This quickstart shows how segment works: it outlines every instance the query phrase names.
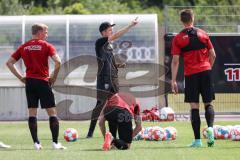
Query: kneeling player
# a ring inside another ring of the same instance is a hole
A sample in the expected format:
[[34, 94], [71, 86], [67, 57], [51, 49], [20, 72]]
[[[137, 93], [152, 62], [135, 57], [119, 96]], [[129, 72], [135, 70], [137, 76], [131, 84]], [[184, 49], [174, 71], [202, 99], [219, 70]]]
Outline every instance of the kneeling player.
[[[129, 149], [132, 141], [132, 138], [136, 136], [138, 132], [142, 129], [141, 123], [140, 110], [139, 104], [136, 103], [135, 97], [129, 94], [125, 93], [117, 93], [110, 97], [101, 113], [101, 114], [99, 118], [99, 125], [102, 133], [105, 138], [103, 146], [103, 150], [109, 150], [111, 147], [123, 150]], [[109, 131], [111, 132], [106, 132], [105, 126], [105, 122], [107, 119], [109, 126]], [[133, 130], [132, 126], [132, 118], [134, 118], [136, 126]], [[116, 134], [118, 130], [119, 139], [116, 138]]]

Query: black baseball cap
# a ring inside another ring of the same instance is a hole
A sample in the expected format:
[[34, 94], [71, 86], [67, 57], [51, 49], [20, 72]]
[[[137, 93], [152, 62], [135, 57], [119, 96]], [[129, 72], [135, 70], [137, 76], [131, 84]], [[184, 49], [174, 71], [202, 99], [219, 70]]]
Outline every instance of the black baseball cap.
[[104, 22], [100, 24], [102, 25], [99, 26], [99, 31], [101, 32], [109, 28], [110, 27], [116, 26], [114, 25], [116, 24], [111, 24], [108, 22]]

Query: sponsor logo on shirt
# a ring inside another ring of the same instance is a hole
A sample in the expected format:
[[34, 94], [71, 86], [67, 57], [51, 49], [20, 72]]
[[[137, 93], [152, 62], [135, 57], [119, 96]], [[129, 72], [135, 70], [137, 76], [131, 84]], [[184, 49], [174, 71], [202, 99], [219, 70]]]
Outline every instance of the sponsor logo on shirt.
[[187, 39], [188, 37], [188, 35], [185, 35], [181, 38], [183, 39]]
[[29, 51], [36, 50], [41, 50], [42, 48], [42, 46], [40, 45], [32, 45], [24, 47], [24, 50], [31, 50]]

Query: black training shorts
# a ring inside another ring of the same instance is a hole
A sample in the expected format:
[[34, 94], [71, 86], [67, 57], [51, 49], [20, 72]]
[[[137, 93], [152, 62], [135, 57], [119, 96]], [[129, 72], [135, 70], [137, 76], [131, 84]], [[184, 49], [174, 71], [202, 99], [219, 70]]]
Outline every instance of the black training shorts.
[[202, 100], [204, 103], [208, 103], [213, 102], [211, 101], [215, 99], [213, 84], [210, 70], [206, 70], [208, 71], [205, 71], [188, 76], [185, 76], [185, 102], [192, 103], [199, 103], [199, 96], [201, 93], [202, 99]]
[[41, 108], [48, 108], [55, 107], [55, 100], [54, 95], [52, 91], [52, 88], [50, 87], [49, 82], [43, 80], [31, 78], [27, 78], [26, 81], [26, 85], [25, 87], [27, 100], [28, 106], [28, 108], [38, 108], [39, 101], [40, 99]]
[[132, 135], [133, 131], [132, 126], [132, 116], [130, 112], [126, 109], [121, 108], [117, 106], [107, 106], [104, 110], [104, 115], [109, 124], [109, 129], [114, 138], [116, 138], [116, 134], [118, 130], [119, 139], [120, 139], [127, 143], [131, 143], [132, 141]]

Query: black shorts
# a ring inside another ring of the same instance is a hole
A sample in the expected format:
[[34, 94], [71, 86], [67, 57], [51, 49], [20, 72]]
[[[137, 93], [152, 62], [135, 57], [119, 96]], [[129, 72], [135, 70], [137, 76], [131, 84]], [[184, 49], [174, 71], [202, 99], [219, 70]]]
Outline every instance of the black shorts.
[[119, 92], [119, 87], [118, 78], [112, 78], [112, 81], [109, 83], [106, 82], [103, 77], [99, 76], [97, 79], [97, 100], [102, 102], [105, 103], [107, 99], [108, 98], [112, 96], [114, 94]]
[[120, 139], [127, 143], [131, 143], [132, 141], [132, 135], [133, 131], [132, 124], [132, 116], [130, 112], [126, 109], [123, 109], [119, 107], [115, 106], [107, 106], [104, 110], [104, 115], [109, 124], [109, 129], [114, 138], [116, 138], [116, 133], [118, 130], [119, 139]]
[[111, 77], [110, 79], [112, 80], [108, 82], [108, 81], [104, 79], [109, 79], [102, 76], [98, 76], [97, 79], [97, 89], [108, 91], [114, 94], [115, 92], [116, 94], [119, 90], [119, 84], [117, 76], [116, 78]]
[[54, 95], [52, 91], [52, 89], [47, 81], [36, 79], [31, 78], [27, 78], [26, 81], [26, 85], [25, 87], [27, 100], [28, 106], [28, 108], [38, 108], [39, 101], [40, 99], [41, 107], [42, 108], [48, 108], [55, 107], [55, 100]]
[[204, 103], [208, 103], [213, 102], [211, 101], [215, 99], [213, 84], [210, 70], [206, 70], [208, 71], [205, 71], [188, 76], [185, 76], [185, 102], [192, 103], [199, 103], [199, 96], [201, 93], [202, 99], [202, 100]]

